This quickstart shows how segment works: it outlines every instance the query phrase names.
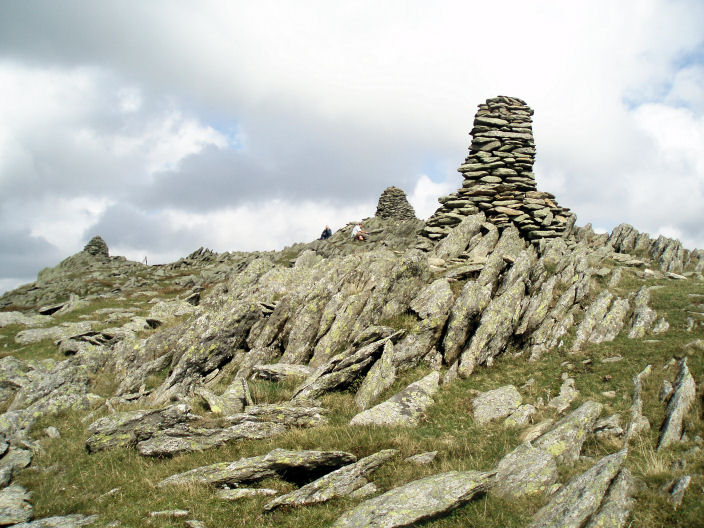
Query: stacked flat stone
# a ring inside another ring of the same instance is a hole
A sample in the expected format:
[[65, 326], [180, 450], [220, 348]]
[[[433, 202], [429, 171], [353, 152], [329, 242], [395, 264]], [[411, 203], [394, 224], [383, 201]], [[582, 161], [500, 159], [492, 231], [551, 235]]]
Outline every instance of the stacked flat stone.
[[100, 256], [109, 257], [109, 249], [106, 243], [101, 237], [96, 235], [87, 243], [83, 250], [85, 252], [91, 255], [96, 256]]
[[479, 106], [471, 133], [473, 137], [469, 155], [458, 170], [465, 177], [462, 186], [457, 192], [439, 199], [441, 207], [427, 220], [424, 235], [433, 240], [441, 239], [466, 216], [484, 211], [488, 220], [501, 229], [514, 224], [525, 238], [532, 240], [562, 236], [571, 226], [569, 209], [560, 207], [552, 194], [538, 191], [532, 170], [534, 162], [535, 148], [531, 126], [533, 111], [524, 101], [513, 97], [500, 96], [489, 100]]
[[385, 189], [382, 193], [379, 199], [377, 209], [375, 216], [383, 218], [390, 218], [402, 220], [416, 220], [415, 211], [408, 201], [405, 192], [401, 189], [393, 186]]

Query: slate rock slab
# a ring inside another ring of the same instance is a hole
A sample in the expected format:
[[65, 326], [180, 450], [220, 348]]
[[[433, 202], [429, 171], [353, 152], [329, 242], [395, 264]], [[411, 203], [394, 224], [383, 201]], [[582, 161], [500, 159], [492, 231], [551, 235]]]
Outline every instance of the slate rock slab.
[[356, 461], [356, 457], [350, 453], [335, 451], [294, 451], [282, 449], [275, 449], [266, 454], [230, 462], [223, 462], [197, 468], [168, 477], [160, 482], [158, 486], [198, 483], [219, 486], [223, 485], [234, 486], [242, 482], [253, 482], [264, 478], [278, 476], [285, 473], [288, 480], [304, 480], [312, 475], [323, 474], [327, 472]]
[[630, 512], [635, 502], [633, 496], [636, 490], [636, 481], [627, 468], [623, 467], [618, 474], [610, 486], [607, 494], [597, 512], [593, 514], [585, 528], [621, 528], [625, 526]]
[[497, 466], [496, 473], [491, 489], [492, 493], [509, 498], [533, 495], [543, 493], [558, 480], [557, 466], [554, 457], [545, 451], [533, 447], [529, 444], [522, 444], [502, 459]]
[[248, 422], [269, 422], [281, 424], [290, 427], [313, 427], [326, 424], [328, 419], [323, 415], [329, 411], [325, 408], [313, 405], [305, 405], [298, 403], [262, 404], [248, 406], [245, 412], [239, 413], [222, 418], [232, 424], [238, 424]]
[[154, 457], [173, 456], [179, 454], [206, 450], [235, 440], [248, 439], [260, 439], [267, 438], [281, 434], [287, 430], [283, 424], [268, 422], [244, 422], [229, 427], [216, 429], [210, 428], [199, 428], [183, 425], [168, 429], [160, 432], [148, 439], [137, 443], [136, 447], [140, 455]]
[[358, 414], [352, 418], [349, 425], [413, 426], [417, 425], [425, 409], [433, 403], [433, 395], [438, 389], [440, 376], [439, 372], [433, 372], [420, 380], [410, 385], [405, 389], [392, 397], [388, 400]]
[[153, 409], [119, 412], [99, 419], [89, 425], [88, 430], [91, 435], [86, 441], [86, 448], [91, 452], [120, 447], [125, 447], [135, 445], [139, 442], [150, 438], [158, 432], [172, 427], [177, 424], [198, 418], [190, 413], [190, 407], [184, 404], [177, 404], [160, 409]]
[[14, 484], [0, 490], [0, 526], [11, 525], [31, 520], [33, 516], [33, 508], [30, 502], [31, 494], [26, 489], [19, 485]]
[[369, 483], [366, 477], [384, 463], [397, 454], [398, 450], [390, 449], [381, 451], [332, 472], [292, 492], [278, 497], [265, 505], [263, 509], [267, 512], [282, 506], [298, 506], [324, 502], [336, 497], [346, 496]]
[[498, 419], [505, 418], [515, 411], [522, 402], [522, 398], [515, 386], [511, 385], [507, 385], [502, 387], [482, 393], [472, 400], [474, 411], [474, 418], [476, 422], [483, 425], [493, 420]]
[[494, 472], [462, 471], [453, 471], [423, 478], [393, 489], [379, 496], [366, 501], [344, 514], [333, 524], [333, 528], [357, 528], [361, 527], [376, 528], [391, 528], [412, 526], [421, 521], [447, 513], [463, 505], [478, 493], [486, 490]]
[[580, 475], [575, 476], [556, 493], [547, 505], [540, 509], [535, 515], [529, 528], [580, 528], [599, 507], [612, 481], [619, 472], [628, 452], [625, 449], [601, 459], [591, 468]]
[[673, 394], [669, 400], [665, 412], [666, 416], [660, 432], [657, 449], [659, 450], [681, 439], [683, 427], [683, 421], [684, 417], [695, 398], [695, 394], [696, 388], [694, 379], [689, 371], [686, 362], [686, 357], [680, 363], [680, 368], [675, 383], [675, 389]]
[[602, 409], [602, 405], [593, 401], [588, 401], [558, 422], [555, 427], [538, 438], [532, 445], [547, 452], [554, 456], [559, 463], [569, 463], [578, 459], [583, 444], [588, 434], [592, 431]]

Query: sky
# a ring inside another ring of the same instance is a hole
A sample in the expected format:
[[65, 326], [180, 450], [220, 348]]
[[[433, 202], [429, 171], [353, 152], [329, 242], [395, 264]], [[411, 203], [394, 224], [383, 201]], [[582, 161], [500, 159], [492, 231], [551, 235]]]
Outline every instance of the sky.
[[578, 215], [577, 223], [608, 231], [624, 221], [647, 233], [680, 238], [687, 248], [704, 247], [704, 4], [703, 0], [441, 1], [392, 0], [358, 1], [173, 1], [0, 1], [0, 293], [35, 279], [37, 272], [82, 249], [93, 235], [103, 236], [112, 254], [153, 263], [172, 262], [202, 246], [218, 251], [269, 250], [316, 239], [327, 223], [334, 229], [374, 214], [380, 192], [392, 184], [405, 190], [419, 217], [428, 218], [438, 206], [437, 198], [459, 188], [462, 179], [456, 170], [466, 157], [476, 105], [499, 94], [522, 98], [535, 110], [536, 184]]

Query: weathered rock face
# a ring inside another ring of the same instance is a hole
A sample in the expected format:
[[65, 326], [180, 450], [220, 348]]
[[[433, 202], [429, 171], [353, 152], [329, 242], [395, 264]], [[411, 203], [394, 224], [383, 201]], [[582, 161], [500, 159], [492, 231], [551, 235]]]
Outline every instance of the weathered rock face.
[[439, 372], [434, 372], [410, 385], [405, 389], [388, 400], [358, 414], [350, 420], [350, 425], [413, 426], [417, 424], [423, 411], [433, 402], [432, 396], [438, 390]]
[[509, 385], [482, 393], [473, 400], [474, 419], [480, 424], [484, 424], [496, 419], [505, 418], [515, 411], [522, 402], [521, 396], [513, 385]]
[[389, 528], [411, 526], [421, 521], [455, 509], [470, 500], [474, 495], [487, 489], [493, 473], [472, 471], [457, 472], [453, 471], [424, 478], [393, 489], [378, 497], [368, 500], [346, 513], [332, 525], [336, 528], [378, 527]]
[[443, 204], [427, 222], [424, 235], [433, 240], [443, 239], [451, 227], [460, 223], [464, 216], [484, 212], [488, 220], [501, 229], [514, 224], [524, 237], [531, 240], [569, 235], [575, 220], [568, 209], [558, 206], [552, 193], [538, 192], [532, 170], [535, 152], [531, 123], [533, 111], [521, 99], [500, 96], [489, 100], [479, 106], [472, 131], [473, 138], [469, 155], [459, 169], [464, 177], [462, 188], [450, 195], [439, 200]]
[[587, 436], [592, 430], [602, 408], [602, 404], [592, 401], [588, 401], [556, 424], [555, 428], [543, 435], [534, 442], [534, 446], [551, 454], [561, 463], [572, 462], [578, 458], [583, 444]]
[[531, 447], [530, 444], [523, 444], [507, 455], [498, 463], [496, 475], [491, 489], [492, 493], [506, 497], [518, 497], [537, 494], [546, 492], [557, 480], [558, 476], [556, 463], [553, 456], [539, 449]]
[[412, 220], [416, 219], [415, 212], [413, 208], [408, 201], [404, 191], [396, 187], [389, 187], [382, 192], [379, 199], [376, 214], [376, 216], [383, 218], [390, 218], [402, 220]]
[[658, 442], [658, 450], [680, 440], [682, 434], [684, 417], [694, 400], [696, 389], [695, 382], [687, 366], [685, 357], [681, 362], [675, 385], [674, 393], [667, 404], [665, 420], [663, 424]]
[[559, 490], [547, 505], [542, 508], [536, 513], [530, 526], [532, 528], [580, 528], [599, 507], [612, 481], [616, 476], [621, 468], [627, 452], [624, 450], [614, 454], [604, 457], [586, 472], [575, 477]]

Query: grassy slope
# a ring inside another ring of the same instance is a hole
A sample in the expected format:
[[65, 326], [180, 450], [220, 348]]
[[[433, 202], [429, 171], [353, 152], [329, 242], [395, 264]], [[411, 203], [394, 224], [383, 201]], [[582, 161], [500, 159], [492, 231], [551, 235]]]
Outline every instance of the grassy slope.
[[[412, 429], [350, 428], [346, 424], [354, 414], [353, 393], [344, 392], [325, 395], [322, 403], [331, 410], [330, 425], [314, 429], [294, 430], [270, 440], [237, 442], [208, 451], [161, 460], [144, 459], [133, 450], [123, 449], [89, 455], [84, 448], [87, 424], [82, 415], [68, 414], [46, 420], [34, 430], [46, 451], [35, 458], [31, 467], [18, 474], [17, 481], [33, 491], [36, 517], [80, 512], [102, 514], [97, 527], [119, 519], [123, 526], [183, 526], [183, 520], [144, 519], [151, 510], [185, 509], [207, 526], [324, 527], [357, 502], [350, 500], [335, 500], [323, 505], [261, 513], [261, 505], [269, 499], [246, 499], [232, 504], [216, 499], [211, 489], [199, 486], [160, 489], [155, 486], [162, 478], [197, 466], [262, 454], [273, 448], [347, 450], [361, 457], [385, 448], [398, 448], [402, 454], [378, 470], [372, 478], [382, 491], [430, 474], [459, 469], [490, 469], [506, 453], [519, 444], [520, 430], [505, 429], [500, 423], [480, 428], [471, 419], [472, 390], [487, 390], [510, 383], [520, 387], [533, 377], [530, 387], [519, 389], [527, 403], [558, 394], [561, 372], [569, 372], [581, 393], [573, 408], [588, 398], [604, 403], [603, 417], [618, 412], [626, 422], [632, 394], [632, 377], [650, 363], [654, 369], [644, 384], [644, 412], [653, 425], [652, 430], [634, 441], [626, 465], [649, 485], [639, 493], [632, 526], [699, 526], [704, 518], [701, 496], [704, 468], [703, 455], [687, 455], [685, 473], [694, 475], [681, 507], [675, 512], [655, 490], [672, 477], [670, 464], [696, 445], [691, 441], [656, 454], [654, 448], [664, 409], [657, 396], [664, 378], [674, 380], [675, 369], [662, 370], [670, 358], [686, 355], [684, 344], [704, 336], [701, 327], [690, 333], [685, 332], [685, 309], [694, 302], [690, 294], [704, 294], [701, 281], [658, 281], [663, 287], [653, 292], [651, 305], [670, 322], [670, 330], [662, 335], [634, 341], [620, 335], [614, 342], [590, 346], [575, 356], [562, 350], [553, 351], [537, 363], [505, 354], [490, 368], [479, 368], [471, 378], [443, 387], [421, 426]], [[461, 526], [514, 527], [526, 525], [532, 513], [547, 500], [543, 497], [511, 502], [484, 495], [443, 518], [428, 522], [425, 526], [457, 527]], [[704, 381], [704, 352], [690, 350], [688, 362], [699, 389], [697, 401], [686, 422], [688, 437], [703, 436], [701, 391]], [[20, 351], [9, 336], [16, 328], [0, 329], [0, 353], [18, 352], [18, 357], [53, 357], [48, 343]], [[252, 391], [257, 401], [284, 401], [294, 385], [252, 382]], [[595, 458], [619, 449], [615, 442], [590, 439], [582, 453]], [[402, 458], [428, 450], [439, 450], [439, 456], [428, 467], [405, 464]], [[390, 396], [428, 371], [422, 368], [405, 373], [383, 397]], [[581, 460], [575, 466], [559, 468], [563, 480], [588, 468], [589, 460]], [[255, 485], [289, 491], [295, 486], [276, 478]], [[45, 437], [41, 430], [50, 425], [58, 427], [63, 437], [57, 441]], [[618, 354], [625, 358], [617, 363], [601, 363], [601, 359]], [[635, 280], [624, 278], [623, 292], [638, 287]], [[535, 419], [554, 418], [554, 411], [543, 410]], [[98, 382], [107, 396], [111, 386], [109, 379]], [[605, 397], [602, 392], [615, 390], [616, 398]], [[68, 314], [65, 320], [76, 320], [81, 313]]]

